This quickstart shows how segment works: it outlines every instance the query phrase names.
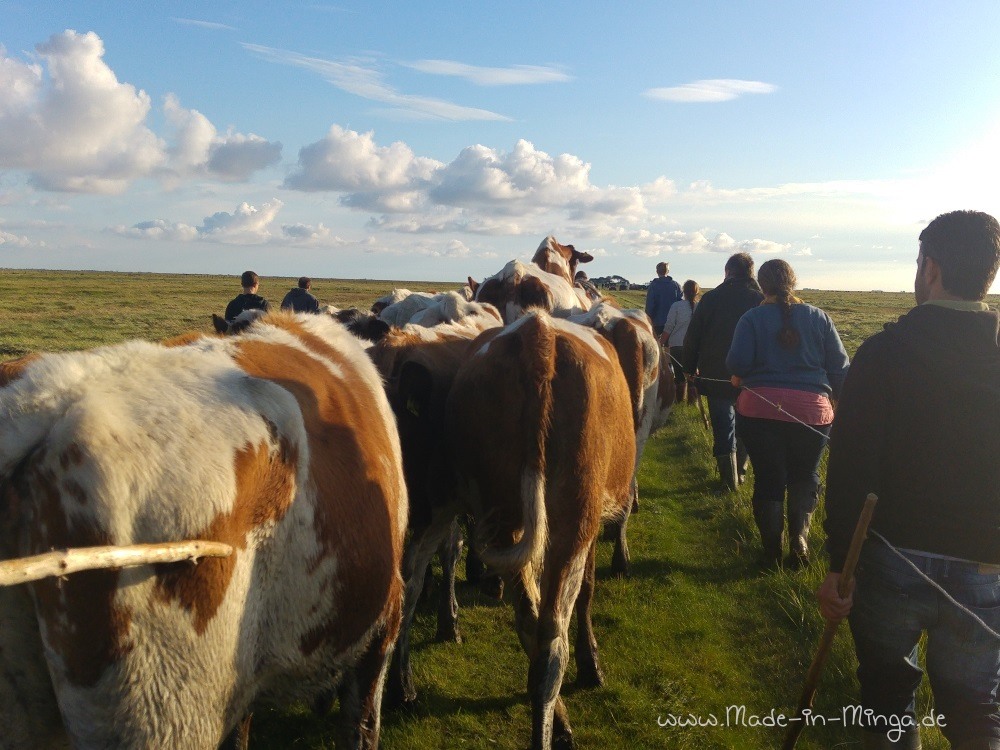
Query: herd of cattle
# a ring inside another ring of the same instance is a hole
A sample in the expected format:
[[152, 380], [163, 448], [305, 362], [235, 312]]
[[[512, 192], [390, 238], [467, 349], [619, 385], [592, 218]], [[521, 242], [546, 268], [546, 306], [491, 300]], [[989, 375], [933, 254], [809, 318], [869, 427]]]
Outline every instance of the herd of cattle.
[[454, 568], [459, 514], [472, 516], [472, 549], [506, 584], [520, 641], [528, 656], [533, 748], [571, 747], [572, 735], [560, 688], [569, 658], [569, 622], [578, 615], [575, 657], [581, 685], [603, 682], [590, 615], [598, 535], [605, 520], [617, 524], [614, 570], [627, 572], [626, 520], [638, 496], [635, 468], [648, 436], [664, 423], [674, 399], [673, 381], [645, 313], [591, 298], [573, 283], [577, 263], [591, 259], [549, 236], [528, 265], [515, 260], [481, 283], [438, 295], [394, 293], [366, 311], [348, 310], [319, 315], [275, 313], [215, 321], [219, 335], [191, 334], [158, 343], [136, 341], [89, 351], [36, 355], [0, 364], [0, 558], [23, 558], [57, 549], [211, 540], [232, 546], [228, 557], [81, 572], [0, 589], [0, 747], [215, 748], [224, 742], [244, 746], [253, 706], [305, 701], [323, 711], [339, 698], [342, 742], [352, 748], [377, 748], [383, 689], [392, 703], [416, 698], [408, 647], [409, 631], [430, 559], [441, 548], [447, 582], [439, 632], [457, 638]]

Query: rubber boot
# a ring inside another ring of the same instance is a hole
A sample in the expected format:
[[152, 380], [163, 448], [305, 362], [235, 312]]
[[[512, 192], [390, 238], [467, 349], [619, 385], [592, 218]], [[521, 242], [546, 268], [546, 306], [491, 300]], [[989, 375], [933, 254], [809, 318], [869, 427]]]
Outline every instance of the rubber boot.
[[792, 483], [788, 488], [788, 506], [787, 510], [790, 553], [787, 565], [793, 569], [798, 569], [808, 564], [809, 557], [808, 538], [811, 518], [818, 504], [819, 490], [818, 484], [812, 481]]
[[763, 552], [759, 562], [760, 566], [766, 570], [780, 567], [782, 562], [784, 521], [783, 510], [783, 501], [755, 500], [753, 504], [754, 519], [761, 537]]
[[734, 492], [738, 486], [738, 482], [736, 468], [736, 453], [721, 455], [716, 457], [717, 465], [722, 482], [725, 491]]
[[903, 732], [897, 741], [893, 741], [885, 734], [866, 731], [862, 731], [863, 739], [862, 746], [864, 750], [921, 750], [921, 742], [918, 729], [914, 727]]

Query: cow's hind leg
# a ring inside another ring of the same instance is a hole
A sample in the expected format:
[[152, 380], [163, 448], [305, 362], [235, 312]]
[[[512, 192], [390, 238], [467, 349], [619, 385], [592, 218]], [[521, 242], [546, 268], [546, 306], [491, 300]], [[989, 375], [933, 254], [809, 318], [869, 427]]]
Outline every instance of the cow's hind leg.
[[410, 632], [418, 601], [420, 597], [428, 562], [451, 530], [451, 519], [442, 513], [436, 516], [430, 525], [414, 530], [407, 544], [402, 565], [402, 573], [405, 580], [405, 588], [402, 626], [388, 678], [386, 702], [392, 707], [414, 703], [417, 696], [413, 680], [409, 649]]
[[452, 642], [461, 643], [461, 636], [458, 630], [458, 604], [455, 591], [456, 569], [463, 545], [461, 530], [457, 517], [452, 522], [449, 535], [440, 549], [440, 555], [442, 566], [444, 587], [439, 598], [437, 630], [435, 640], [439, 642]]
[[563, 556], [550, 549], [544, 564], [542, 588], [536, 633], [536, 647], [529, 670], [529, 690], [532, 700], [532, 745], [534, 750], [565, 749], [574, 746], [568, 715], [559, 694], [569, 658], [568, 626], [580, 590], [588, 555], [588, 548]]
[[591, 546], [587, 556], [580, 591], [577, 597], [575, 608], [577, 619], [577, 634], [575, 646], [575, 658], [577, 666], [577, 684], [581, 687], [598, 687], [604, 684], [604, 676], [599, 664], [597, 654], [598, 650], [591, 619], [591, 606], [595, 584], [596, 554], [596, 542]]
[[355, 666], [347, 671], [339, 689], [340, 713], [340, 724], [349, 750], [376, 750], [379, 742], [382, 696], [389, 659], [395, 641], [396, 623], [382, 628], [372, 640]]
[[[620, 520], [616, 520], [611, 523], [615, 531], [614, 541], [615, 545], [612, 557], [611, 568], [612, 573], [620, 577], [628, 577], [630, 568], [630, 558], [627, 541], [627, 525], [631, 511], [631, 506], [624, 506]], [[633, 479], [633, 488], [637, 494], [637, 485]]]

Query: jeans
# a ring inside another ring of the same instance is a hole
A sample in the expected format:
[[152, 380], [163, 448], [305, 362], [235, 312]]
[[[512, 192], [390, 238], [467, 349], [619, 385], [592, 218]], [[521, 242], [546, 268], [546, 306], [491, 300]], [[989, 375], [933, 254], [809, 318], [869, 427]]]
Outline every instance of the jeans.
[[[917, 644], [923, 631], [927, 631], [926, 664], [937, 713], [944, 715], [942, 730], [953, 747], [974, 739], [1000, 739], [1000, 642], [930, 586], [880, 540], [872, 537], [865, 544], [856, 574], [857, 583], [849, 621], [856, 648], [862, 707], [872, 709], [876, 716], [914, 716], [914, 694], [923, 676], [917, 661]], [[975, 613], [994, 630], [1000, 632], [1000, 567], [953, 561], [905, 551], [904, 555], [962, 605]]]
[[745, 417], [737, 414], [737, 431], [747, 450], [754, 471], [753, 506], [755, 518], [766, 552], [777, 554], [781, 552], [784, 524], [786, 488], [788, 495], [787, 513], [790, 545], [793, 552], [805, 554], [810, 520], [818, 501], [820, 461], [831, 425], [809, 427], [795, 422]]
[[679, 384], [685, 381], [684, 369], [682, 364], [683, 360], [683, 346], [669, 346], [670, 364], [674, 376], [675, 384]]
[[713, 456], [727, 456], [736, 451], [735, 414], [735, 399], [707, 396], [709, 416], [713, 434]]

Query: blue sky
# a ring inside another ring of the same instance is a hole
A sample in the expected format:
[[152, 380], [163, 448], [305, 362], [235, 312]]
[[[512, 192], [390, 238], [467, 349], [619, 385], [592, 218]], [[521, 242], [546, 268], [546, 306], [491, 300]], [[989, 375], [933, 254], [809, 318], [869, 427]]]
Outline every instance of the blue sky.
[[962, 207], [1000, 213], [1000, 58], [993, 52], [1000, 2], [527, 3], [221, 2], [76, 3], [0, 1], [0, 266], [237, 274], [250, 267], [265, 275], [448, 280], [492, 274], [511, 258], [529, 256], [548, 233], [596, 255], [587, 272], [648, 280], [658, 260], [668, 260], [674, 276], [714, 286], [729, 253], [748, 249], [758, 261], [784, 256], [797, 270], [801, 286], [840, 289], [911, 289], [919, 230], [938, 213]]

